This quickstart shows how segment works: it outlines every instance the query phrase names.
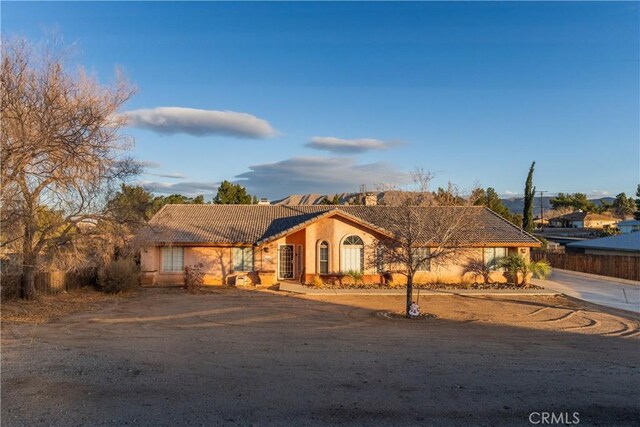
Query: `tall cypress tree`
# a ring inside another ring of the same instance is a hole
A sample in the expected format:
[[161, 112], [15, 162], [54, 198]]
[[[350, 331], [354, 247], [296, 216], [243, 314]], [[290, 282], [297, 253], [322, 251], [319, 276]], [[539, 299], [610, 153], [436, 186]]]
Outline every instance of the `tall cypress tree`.
[[639, 220], [640, 220], [640, 184], [638, 184], [637, 188], [636, 193], [635, 193], [637, 197], [635, 201], [636, 206], [636, 210], [634, 213], [634, 219]]
[[535, 187], [533, 187], [533, 175], [535, 164], [535, 160], [531, 165], [526, 181], [524, 193], [523, 225], [523, 228], [528, 232], [532, 232], [534, 228], [533, 215], [533, 205], [535, 194]]

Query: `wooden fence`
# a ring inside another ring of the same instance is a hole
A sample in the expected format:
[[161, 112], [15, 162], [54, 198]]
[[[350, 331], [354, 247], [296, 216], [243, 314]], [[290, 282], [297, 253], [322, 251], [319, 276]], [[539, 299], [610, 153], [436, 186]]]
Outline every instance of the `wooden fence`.
[[[38, 294], [55, 294], [64, 291], [68, 291], [80, 288], [84, 286], [92, 286], [96, 284], [96, 279], [95, 275], [92, 271], [78, 272], [66, 272], [54, 270], [53, 271], [41, 272], [36, 273], [35, 278], [35, 287]], [[0, 282], [2, 290], [2, 297], [14, 297], [19, 295], [20, 283], [20, 274], [4, 274], [3, 272]]]
[[535, 261], [545, 259], [555, 268], [606, 276], [638, 281], [640, 281], [640, 257], [627, 256], [607, 255], [573, 254], [538, 251], [534, 251], [531, 258]]

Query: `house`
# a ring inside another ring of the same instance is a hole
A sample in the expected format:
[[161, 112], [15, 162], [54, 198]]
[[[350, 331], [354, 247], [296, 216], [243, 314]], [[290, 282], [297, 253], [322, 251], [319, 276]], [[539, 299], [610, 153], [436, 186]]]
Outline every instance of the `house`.
[[[373, 266], [368, 260], [372, 257], [376, 242], [398, 231], [398, 216], [401, 208], [386, 206], [355, 206], [225, 205], [176, 205], [165, 205], [150, 221], [148, 227], [140, 234], [142, 283], [146, 285], [182, 285], [184, 266], [202, 264], [205, 272], [205, 284], [228, 284], [239, 278], [255, 284], [269, 285], [281, 280], [311, 281], [315, 275], [333, 275], [353, 270], [363, 273], [364, 283], [382, 283], [384, 266]], [[486, 261], [513, 253], [528, 257], [531, 248], [541, 246], [538, 240], [484, 207], [448, 207], [446, 212], [473, 226], [458, 237], [467, 252]], [[463, 258], [458, 259], [436, 260], [423, 267], [416, 277], [416, 281], [461, 281]], [[446, 208], [430, 207], [414, 207], [413, 212], [424, 220], [425, 229], [416, 245], [423, 246], [421, 250], [429, 250], [437, 232], [433, 219]]]
[[640, 232], [635, 232], [611, 236], [589, 240], [567, 244], [566, 249], [566, 253], [580, 253], [596, 255], [609, 255], [636, 256], [640, 257]]
[[592, 213], [581, 211], [578, 211], [555, 217], [549, 219], [549, 227], [570, 228], [578, 228], [601, 229], [609, 228], [614, 226], [620, 221], [612, 216], [607, 215]]
[[618, 223], [617, 226], [621, 233], [625, 234], [640, 231], [640, 220], [626, 220]]

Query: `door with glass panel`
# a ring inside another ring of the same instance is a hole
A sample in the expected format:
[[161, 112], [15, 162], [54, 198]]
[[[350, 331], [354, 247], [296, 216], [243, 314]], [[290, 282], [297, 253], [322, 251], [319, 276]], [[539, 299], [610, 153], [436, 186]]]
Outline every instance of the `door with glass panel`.
[[294, 245], [280, 245], [279, 250], [279, 279], [294, 279]]

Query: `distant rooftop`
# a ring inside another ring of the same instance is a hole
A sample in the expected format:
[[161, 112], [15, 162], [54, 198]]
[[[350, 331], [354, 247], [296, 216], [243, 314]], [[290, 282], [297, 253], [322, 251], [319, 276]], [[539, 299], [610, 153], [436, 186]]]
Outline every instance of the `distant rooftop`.
[[636, 252], [640, 253], [640, 232], [631, 233], [618, 235], [566, 244], [567, 246], [573, 248], [594, 249], [611, 250], [629, 252]]

